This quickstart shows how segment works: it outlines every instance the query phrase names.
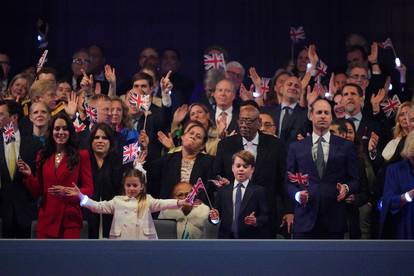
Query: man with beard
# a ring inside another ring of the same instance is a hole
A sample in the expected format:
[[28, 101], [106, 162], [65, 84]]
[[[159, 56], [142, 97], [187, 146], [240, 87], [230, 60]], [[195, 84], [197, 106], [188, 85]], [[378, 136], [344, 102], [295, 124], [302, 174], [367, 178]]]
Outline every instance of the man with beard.
[[292, 208], [293, 202], [288, 201], [286, 192], [283, 186], [283, 178], [285, 171], [285, 152], [279, 139], [273, 136], [265, 134], [259, 131], [261, 124], [258, 107], [254, 101], [247, 101], [242, 103], [238, 121], [239, 133], [228, 137], [219, 142], [213, 169], [214, 175], [219, 176], [221, 185], [225, 178], [232, 183], [234, 179], [232, 171], [232, 155], [241, 150], [246, 150], [252, 153], [255, 157], [256, 161], [255, 170], [252, 177], [252, 183], [265, 187], [270, 207], [270, 217], [271, 233], [266, 237], [274, 238], [281, 222], [277, 218], [277, 214], [282, 214], [282, 223], [288, 225], [288, 232], [293, 221]]
[[311, 106], [309, 115], [313, 128], [312, 135], [290, 145], [287, 160], [287, 174], [286, 181], [290, 198], [296, 201], [295, 206], [294, 238], [301, 239], [343, 239], [346, 228], [346, 218], [345, 199], [347, 195], [358, 192], [359, 186], [359, 172], [356, 151], [352, 143], [342, 138], [330, 134], [329, 130], [332, 120], [332, 109], [330, 103], [324, 99], [318, 99]]

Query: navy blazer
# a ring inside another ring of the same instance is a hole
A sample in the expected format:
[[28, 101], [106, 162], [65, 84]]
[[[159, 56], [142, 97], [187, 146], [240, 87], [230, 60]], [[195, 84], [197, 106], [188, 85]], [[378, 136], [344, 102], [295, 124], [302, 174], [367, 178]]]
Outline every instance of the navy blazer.
[[288, 145], [293, 142], [297, 140], [297, 135], [301, 134], [306, 137], [306, 132], [310, 132], [311, 128], [310, 122], [307, 116], [307, 109], [302, 107], [298, 104], [297, 104], [288, 118], [284, 128], [279, 131], [279, 126], [281, 111], [281, 105], [272, 106], [270, 107], [266, 107], [262, 108], [262, 111], [269, 114], [273, 118], [276, 128], [278, 131], [278, 136], [281, 141], [286, 145]]
[[[269, 209], [265, 189], [259, 185], [255, 185], [250, 181], [245, 191], [240, 208], [238, 220], [238, 233], [240, 239], [247, 239], [268, 238], [269, 230]], [[233, 238], [232, 232], [233, 212], [233, 200], [232, 196], [233, 192], [233, 183], [231, 183], [218, 190], [215, 206], [219, 212], [221, 221], [218, 234], [218, 238], [225, 239]], [[254, 211], [257, 221], [257, 225], [255, 226], [246, 225], [244, 222], [244, 218], [252, 213]]]
[[312, 230], [318, 217], [323, 219], [327, 224], [329, 232], [334, 232], [338, 233], [345, 232], [346, 228], [346, 218], [345, 201], [337, 202], [338, 191], [336, 187], [337, 183], [346, 184], [349, 186], [349, 194], [354, 194], [358, 193], [359, 187], [359, 173], [358, 162], [355, 147], [351, 142], [337, 136], [331, 135], [330, 137], [329, 154], [324, 175], [320, 178], [314, 161], [312, 157], [312, 136], [308, 136], [303, 140], [290, 144], [287, 161], [287, 172], [306, 174], [308, 175], [308, 187], [291, 182], [286, 175], [286, 183], [290, 198], [294, 199], [296, 192], [307, 189], [309, 193], [309, 201], [305, 206], [301, 205], [295, 201], [295, 205], [294, 232], [307, 232]]

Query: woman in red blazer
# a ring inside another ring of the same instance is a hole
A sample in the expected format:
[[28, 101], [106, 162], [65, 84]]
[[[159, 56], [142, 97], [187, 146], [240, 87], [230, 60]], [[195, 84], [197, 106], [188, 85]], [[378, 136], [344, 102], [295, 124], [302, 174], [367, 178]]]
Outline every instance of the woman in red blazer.
[[37, 171], [36, 176], [33, 175], [29, 166], [22, 160], [17, 161], [19, 169], [25, 176], [25, 184], [34, 197], [42, 196], [42, 201], [39, 211], [37, 229], [37, 238], [80, 238], [80, 232], [82, 225], [82, 215], [78, 198], [76, 197], [64, 197], [66, 188], [75, 185], [79, 186], [82, 193], [91, 196], [93, 193], [93, 183], [89, 155], [86, 150], [79, 150], [75, 131], [71, 120], [66, 114], [60, 113], [53, 119], [49, 128], [49, 136], [44, 147], [39, 153], [37, 159]]

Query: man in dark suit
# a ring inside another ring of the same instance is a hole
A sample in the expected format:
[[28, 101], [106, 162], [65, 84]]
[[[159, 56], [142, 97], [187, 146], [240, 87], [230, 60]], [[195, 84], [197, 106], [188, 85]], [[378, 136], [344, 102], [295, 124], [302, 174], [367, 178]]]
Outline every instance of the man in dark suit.
[[[228, 79], [223, 79], [217, 83], [215, 90], [212, 95], [215, 101], [216, 105], [211, 113], [211, 120], [215, 122], [225, 124], [225, 131], [227, 135], [228, 135], [234, 131], [237, 131], [237, 123], [239, 111], [237, 106], [234, 103], [236, 95], [236, 89], [234, 84], [232, 80]], [[226, 135], [219, 134], [223, 136]]]
[[267, 238], [268, 230], [269, 212], [269, 208], [267, 204], [266, 191], [262, 186], [252, 184], [251, 178], [255, 169], [255, 157], [248, 151], [243, 150], [232, 155], [232, 170], [235, 180], [231, 183], [225, 186], [218, 191], [216, 199], [216, 209], [210, 210], [210, 217], [211, 221], [221, 220], [221, 222], [218, 234], [218, 238], [228, 239], [235, 238], [247, 239], [260, 238]]
[[[271, 215], [271, 237], [275, 237], [280, 221], [278, 221], [277, 216], [283, 217], [283, 221], [286, 222], [289, 228], [293, 220], [293, 203], [288, 200], [283, 184], [283, 180], [285, 172], [285, 152], [279, 139], [273, 136], [261, 133], [259, 130], [261, 124], [257, 104], [248, 101], [243, 103], [240, 109], [239, 124], [240, 133], [226, 138], [219, 142], [213, 169], [213, 175], [219, 175], [227, 179], [231, 182], [234, 178], [231, 167], [233, 154], [242, 150], [250, 151], [256, 157], [256, 164], [252, 179], [253, 184], [265, 187], [267, 196], [269, 202]], [[281, 204], [278, 204], [278, 198], [281, 199]]]
[[300, 80], [295, 76], [290, 76], [285, 82], [281, 89], [282, 95], [282, 100], [280, 105], [262, 108], [264, 109], [262, 110], [272, 116], [276, 126], [278, 136], [283, 143], [287, 145], [297, 140], [297, 135], [300, 134], [305, 135], [310, 126], [307, 116], [307, 109], [300, 106], [299, 103], [302, 87]]
[[317, 99], [310, 108], [310, 117], [313, 127], [313, 134], [302, 140], [291, 144], [289, 148], [287, 163], [287, 176], [286, 180], [290, 198], [296, 200], [294, 226], [294, 238], [343, 239], [346, 228], [346, 218], [345, 199], [347, 195], [357, 193], [359, 188], [359, 172], [356, 151], [352, 143], [342, 138], [330, 134], [329, 130], [332, 120], [332, 109], [330, 103], [324, 99]]
[[12, 121], [15, 134], [14, 141], [6, 143], [2, 134], [2, 139], [0, 143], [0, 169], [1, 179], [0, 200], [3, 238], [30, 238], [31, 234], [31, 223], [36, 217], [37, 211], [36, 202], [23, 184], [23, 176], [17, 169], [16, 161], [19, 157], [26, 161], [34, 172], [36, 154], [41, 146], [40, 142], [36, 140], [31, 136], [24, 135], [24, 132], [19, 131], [18, 122], [19, 115], [21, 114], [21, 107], [15, 101], [6, 100], [0, 102], [0, 127], [1, 129]]

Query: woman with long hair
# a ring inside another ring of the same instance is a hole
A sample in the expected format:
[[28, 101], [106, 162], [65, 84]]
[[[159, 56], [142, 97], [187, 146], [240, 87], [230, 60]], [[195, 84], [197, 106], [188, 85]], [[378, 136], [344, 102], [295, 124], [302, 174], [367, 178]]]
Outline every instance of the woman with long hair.
[[89, 195], [93, 195], [93, 186], [90, 161], [88, 152], [84, 150], [79, 150], [74, 127], [69, 117], [64, 113], [59, 113], [53, 119], [48, 130], [50, 134], [43, 149], [38, 153], [36, 175], [33, 174], [29, 166], [22, 160], [18, 160], [18, 167], [20, 171], [25, 177], [24, 183], [33, 196], [42, 198], [39, 210], [37, 229], [37, 238], [80, 238], [80, 232], [82, 225], [82, 214], [77, 197], [65, 197], [68, 188], [75, 186], [79, 186], [82, 193]]

